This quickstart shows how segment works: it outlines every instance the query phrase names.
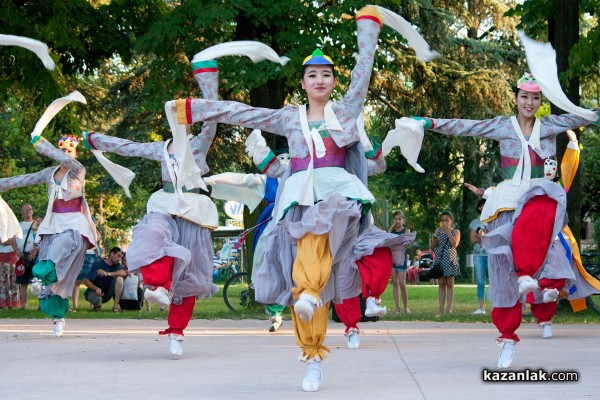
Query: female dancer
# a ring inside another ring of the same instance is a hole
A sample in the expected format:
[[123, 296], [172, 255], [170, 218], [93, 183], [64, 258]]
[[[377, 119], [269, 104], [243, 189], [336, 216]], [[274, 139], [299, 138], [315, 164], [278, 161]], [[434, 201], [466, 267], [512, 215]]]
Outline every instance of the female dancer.
[[41, 136], [35, 136], [32, 140], [36, 151], [59, 162], [60, 167], [50, 167], [36, 173], [0, 179], [0, 191], [37, 184], [48, 184], [49, 204], [43, 221], [38, 230], [38, 235], [42, 236], [39, 260], [33, 269], [32, 294], [38, 295], [42, 312], [53, 318], [55, 338], [62, 336], [66, 313], [70, 310], [68, 298], [72, 292], [75, 281], [82, 267], [86, 251], [96, 245], [96, 228], [91, 218], [88, 205], [84, 198], [85, 176], [85, 168], [76, 159], [78, 142], [73, 136], [68, 135], [60, 138], [58, 143], [60, 150], [56, 148]]
[[[219, 226], [216, 208], [202, 187], [195, 186], [183, 187], [183, 193], [178, 193], [178, 179], [182, 179], [183, 167], [179, 165], [171, 140], [151, 143], [138, 143], [128, 140], [92, 132], [84, 134], [86, 148], [112, 152], [127, 157], [141, 157], [161, 162], [163, 188], [151, 196], [147, 204], [147, 213], [133, 230], [132, 242], [127, 251], [129, 272], [141, 271], [145, 285], [156, 287], [153, 292], [147, 289], [145, 296], [148, 301], [156, 302], [164, 306], [170, 306], [168, 320], [169, 327], [158, 334], [169, 335], [169, 352], [175, 356], [181, 356], [184, 331], [192, 316], [196, 298], [209, 297], [218, 290], [212, 282], [212, 266], [213, 252], [211, 230]], [[216, 99], [218, 95], [218, 70], [216, 61], [201, 61], [192, 64], [195, 77], [205, 98]], [[216, 132], [216, 123], [204, 123], [202, 133], [189, 140], [195, 164], [202, 175], [207, 172], [206, 155]]]
[[[515, 344], [520, 340], [516, 333], [521, 321], [522, 308], [519, 300], [521, 296], [535, 289], [538, 284], [533, 277], [545, 259], [553, 239], [564, 226], [565, 196], [563, 191], [543, 178], [544, 159], [556, 154], [556, 137], [560, 132], [588, 125], [590, 121], [572, 114], [552, 115], [537, 119], [535, 115], [542, 102], [541, 89], [534, 77], [527, 73], [517, 82], [514, 101], [517, 108], [517, 115], [512, 117], [497, 117], [491, 120], [478, 121], [455, 119], [424, 118], [425, 128], [448, 135], [483, 136], [500, 142], [501, 166], [505, 180], [488, 195], [480, 219], [488, 223], [489, 233], [481, 240], [488, 253], [488, 269], [490, 280], [488, 295], [493, 304], [492, 319], [500, 333], [497, 343], [503, 347], [498, 360], [498, 368], [508, 368], [512, 362]], [[530, 200], [525, 214], [514, 212], [523, 199]], [[512, 219], [521, 215], [513, 230]], [[512, 237], [512, 247], [503, 245]], [[531, 215], [526, 219], [523, 215]]]
[[[553, 243], [548, 256], [536, 277], [539, 282], [539, 287], [527, 294], [526, 301], [530, 304], [532, 313], [537, 320], [538, 325], [543, 328], [542, 337], [547, 340], [552, 337], [551, 322], [557, 308], [557, 299], [561, 296], [570, 300], [574, 311], [579, 311], [585, 308], [585, 297], [600, 291], [600, 283], [583, 268], [578, 246], [574, 236], [566, 224], [561, 232], [553, 238]], [[559, 179], [556, 159], [547, 158], [544, 163], [544, 178], [550, 181], [559, 181], [567, 193], [578, 168], [580, 150], [576, 136], [572, 130], [567, 130], [569, 142], [561, 163]], [[471, 185], [467, 186], [476, 193], [482, 193], [483, 189], [478, 190]]]
[[321, 382], [321, 361], [326, 358], [327, 347], [323, 346], [328, 321], [327, 302], [337, 297], [335, 280], [339, 262], [345, 258], [354, 244], [362, 223], [368, 222], [362, 217], [374, 199], [366, 187], [366, 168], [356, 121], [362, 110], [371, 73], [375, 48], [382, 18], [374, 8], [366, 7], [357, 14], [359, 53], [358, 63], [352, 73], [352, 81], [348, 92], [340, 102], [330, 103], [330, 97], [335, 85], [335, 75], [332, 60], [317, 50], [303, 62], [302, 87], [308, 96], [308, 104], [299, 107], [287, 106], [280, 110], [258, 109], [235, 102], [224, 102], [196, 99], [180, 100], [176, 102], [179, 124], [189, 124], [199, 121], [221, 122], [267, 131], [286, 136], [291, 155], [291, 175], [281, 183], [274, 212], [275, 220], [279, 222], [268, 236], [264, 265], [260, 269], [255, 284], [257, 301], [267, 304], [293, 305], [292, 316], [297, 343], [302, 349], [300, 360], [307, 362], [307, 370], [302, 386], [305, 391], [317, 391]]

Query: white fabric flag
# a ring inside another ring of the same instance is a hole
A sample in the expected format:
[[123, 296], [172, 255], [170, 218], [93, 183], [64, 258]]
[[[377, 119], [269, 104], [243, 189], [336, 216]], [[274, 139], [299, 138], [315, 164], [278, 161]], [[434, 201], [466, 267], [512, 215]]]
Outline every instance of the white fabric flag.
[[422, 173], [426, 171], [417, 163], [420, 152], [424, 135], [424, 125], [425, 121], [418, 121], [411, 118], [402, 117], [401, 119], [397, 119], [395, 123], [395, 129], [389, 131], [382, 144], [382, 153], [384, 157], [390, 153], [393, 147], [398, 146], [409, 164], [418, 172]]
[[135, 177], [135, 173], [127, 168], [115, 163], [110, 161], [109, 159], [105, 157], [102, 151], [91, 149], [92, 153], [117, 184], [123, 188], [127, 197], [130, 198], [132, 197], [129, 190], [129, 186]]
[[17, 46], [25, 48], [31, 51], [37, 55], [43, 63], [45, 67], [49, 70], [53, 70], [55, 68], [55, 64], [49, 55], [49, 51], [48, 46], [44, 43], [40, 41], [26, 37], [10, 35], [0, 34], [0, 45], [11, 46]]
[[375, 7], [383, 17], [383, 23], [398, 32], [407, 40], [409, 44], [415, 51], [418, 60], [426, 62], [427, 61], [431, 61], [440, 56], [438, 52], [431, 50], [429, 45], [425, 40], [413, 26], [401, 16], [383, 7], [374, 5], [370, 5], [371, 7]]
[[82, 94], [77, 91], [73, 91], [68, 95], [57, 99], [52, 102], [47, 108], [44, 112], [42, 116], [38, 121], [31, 135], [32, 139], [40, 135], [47, 125], [57, 113], [61, 110], [68, 104], [73, 101], [75, 101], [83, 104], [87, 104], [86, 100]]
[[550, 43], [544, 43], [538, 42], [526, 36], [524, 32], [520, 30], [518, 35], [525, 49], [527, 62], [531, 73], [539, 85], [544, 95], [551, 103], [565, 111], [573, 114], [592, 122], [598, 121], [598, 114], [593, 111], [582, 108], [577, 106], [570, 101], [564, 93], [559, 83], [556, 61], [556, 53]]
[[192, 62], [212, 60], [225, 56], [234, 56], [243, 55], [249, 57], [255, 64], [265, 59], [284, 65], [289, 61], [289, 57], [281, 57], [270, 47], [263, 43], [255, 41], [231, 41], [212, 46], [198, 53], [193, 57]]
[[11, 209], [0, 195], [0, 241], [4, 242], [16, 235], [19, 239], [23, 237], [22, 230], [18, 220]]

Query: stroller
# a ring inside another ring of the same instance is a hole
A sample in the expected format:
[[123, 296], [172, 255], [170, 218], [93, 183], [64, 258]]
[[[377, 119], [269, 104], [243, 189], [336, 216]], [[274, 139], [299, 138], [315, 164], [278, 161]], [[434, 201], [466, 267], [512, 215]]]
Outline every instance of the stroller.
[[422, 281], [427, 281], [430, 279], [429, 274], [430, 269], [432, 268], [435, 257], [435, 254], [431, 251], [427, 250], [422, 252], [419, 258], [419, 272], [418, 270], [419, 281], [424, 282]]

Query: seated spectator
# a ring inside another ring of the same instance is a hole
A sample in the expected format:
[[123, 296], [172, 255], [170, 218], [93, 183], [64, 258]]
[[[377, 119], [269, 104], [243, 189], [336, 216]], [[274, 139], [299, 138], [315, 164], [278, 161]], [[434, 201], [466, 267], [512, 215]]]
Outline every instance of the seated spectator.
[[120, 312], [119, 304], [123, 289], [124, 279], [127, 275], [127, 273], [120, 264], [123, 256], [122, 250], [118, 247], [113, 247], [107, 258], [96, 261], [92, 266], [88, 278], [84, 279], [84, 284], [88, 287], [84, 295], [87, 301], [89, 301], [94, 309], [100, 309], [102, 304], [107, 302], [114, 297], [113, 312]]
[[213, 257], [213, 282], [217, 282], [219, 280], [221, 273], [221, 269], [225, 268], [228, 264], [223, 260], [221, 258], [221, 251], [216, 251]]
[[418, 254], [414, 256], [413, 260], [412, 265], [409, 266], [407, 274], [408, 279], [410, 284], [420, 284], [419, 275], [419, 256]]

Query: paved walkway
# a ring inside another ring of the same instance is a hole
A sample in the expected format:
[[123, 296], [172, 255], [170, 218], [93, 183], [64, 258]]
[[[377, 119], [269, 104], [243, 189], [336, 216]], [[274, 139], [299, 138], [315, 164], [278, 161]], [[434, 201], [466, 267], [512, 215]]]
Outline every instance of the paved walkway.
[[175, 361], [168, 354], [168, 339], [157, 335], [157, 330], [165, 328], [165, 321], [147, 320], [68, 320], [64, 338], [52, 338], [49, 320], [1, 319], [0, 324], [0, 391], [3, 399], [144, 399], [274, 399], [281, 400], [304, 399], [462, 399], [579, 399], [600, 398], [600, 325], [555, 325], [553, 339], [541, 340], [541, 328], [525, 323], [520, 330], [522, 342], [518, 345], [512, 371], [542, 368], [549, 372], [570, 370], [578, 372], [580, 381], [568, 383], [489, 383], [482, 380], [483, 368], [495, 369], [499, 348], [494, 344], [495, 328], [490, 324], [397, 322], [391, 321], [362, 324], [361, 349], [347, 349], [342, 325], [331, 322], [326, 345], [333, 351], [323, 366], [323, 382], [318, 393], [305, 393], [300, 389], [304, 368], [295, 361], [298, 353], [289, 321], [285, 321], [280, 333], [266, 333], [266, 320], [193, 320], [186, 332], [183, 357]]

